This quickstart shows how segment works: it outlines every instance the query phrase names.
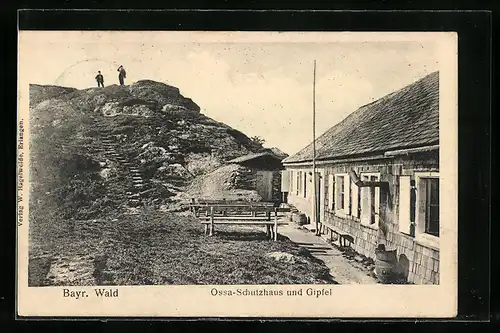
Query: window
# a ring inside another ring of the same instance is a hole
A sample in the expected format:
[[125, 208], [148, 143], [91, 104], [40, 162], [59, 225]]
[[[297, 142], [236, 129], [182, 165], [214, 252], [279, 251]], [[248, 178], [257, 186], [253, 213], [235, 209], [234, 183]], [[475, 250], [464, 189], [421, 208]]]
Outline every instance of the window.
[[439, 178], [425, 178], [421, 180], [425, 183], [426, 194], [425, 221], [425, 233], [438, 237], [439, 237]]
[[338, 176], [338, 181], [340, 189], [339, 192], [339, 208], [343, 209], [345, 208], [344, 204], [345, 198], [345, 187], [344, 178], [345, 177], [341, 176], [339, 178]]
[[[368, 186], [366, 187], [362, 187], [361, 192], [361, 208], [360, 217], [362, 224], [369, 225], [374, 227], [378, 227], [379, 222], [380, 200], [380, 187], [376, 186]], [[363, 174], [361, 177], [363, 181], [377, 182], [380, 178], [379, 174]]]
[[[375, 224], [376, 222], [376, 217], [378, 217], [378, 209], [377, 204], [378, 200], [377, 195], [379, 192], [379, 188], [370, 188], [370, 208], [371, 212], [370, 217], [370, 224]], [[370, 176], [370, 181], [374, 182], [378, 180], [376, 176]]]
[[416, 195], [415, 220], [415, 236], [417, 240], [425, 245], [437, 248], [439, 247], [440, 224], [439, 217], [439, 197], [440, 193], [439, 186], [439, 174], [436, 172], [416, 172], [415, 175]]
[[343, 215], [348, 215], [350, 212], [350, 190], [349, 192], [350, 186], [350, 179], [346, 173], [341, 175], [335, 175], [335, 193], [334, 198], [336, 204], [335, 211]]

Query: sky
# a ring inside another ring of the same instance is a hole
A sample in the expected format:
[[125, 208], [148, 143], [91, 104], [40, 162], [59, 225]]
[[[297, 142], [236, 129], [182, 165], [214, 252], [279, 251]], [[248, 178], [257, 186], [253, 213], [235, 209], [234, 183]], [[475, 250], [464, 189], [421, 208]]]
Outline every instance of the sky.
[[31, 83], [67, 86], [81, 89], [96, 86], [95, 77], [99, 69], [104, 76], [105, 85], [118, 84], [117, 67], [122, 64], [127, 72], [126, 85], [146, 78], [178, 87], [182, 95], [193, 99], [200, 107], [203, 114], [232, 126], [250, 136], [259, 136], [266, 141], [265, 146], [279, 148], [289, 154], [294, 154], [312, 141], [313, 75], [313, 64], [316, 60], [315, 97], [316, 121], [316, 136], [320, 135], [359, 107], [407, 85], [440, 68], [437, 41], [431, 38], [374, 38], [342, 37], [324, 38], [311, 38], [306, 34], [281, 33], [272, 35], [249, 33], [245, 35], [216, 33], [205, 34], [201, 33], [142, 32], [20, 32], [20, 63], [31, 65], [19, 68], [25, 81]]

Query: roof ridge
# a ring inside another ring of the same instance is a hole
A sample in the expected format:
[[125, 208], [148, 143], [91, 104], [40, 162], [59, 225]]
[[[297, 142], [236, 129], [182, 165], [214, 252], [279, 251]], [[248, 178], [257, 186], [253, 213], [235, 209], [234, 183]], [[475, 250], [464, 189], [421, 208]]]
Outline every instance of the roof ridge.
[[410, 83], [392, 92], [388, 93], [377, 99], [369, 103], [362, 105], [356, 109], [353, 113], [357, 111], [359, 109], [363, 107], [369, 106], [392, 96], [406, 89], [406, 90], [411, 88], [414, 85], [422, 81], [431, 76], [440, 74], [439, 73], [439, 71], [435, 71], [431, 73], [430, 73], [425, 76]]
[[[337, 156], [346, 156], [350, 154], [364, 153], [386, 147], [412, 145], [421, 139], [429, 140], [438, 138], [438, 118], [430, 115], [439, 110], [437, 101], [440, 95], [434, 92], [439, 91], [438, 79], [439, 71], [435, 71], [411, 83], [372, 102], [361, 106], [326, 131], [316, 139], [317, 157], [321, 158]], [[303, 161], [312, 159], [312, 141], [307, 146], [295, 154], [283, 160], [282, 162]], [[412, 138], [416, 128], [420, 129]], [[426, 134], [433, 138], [425, 138]], [[390, 117], [399, 118], [395, 120]]]

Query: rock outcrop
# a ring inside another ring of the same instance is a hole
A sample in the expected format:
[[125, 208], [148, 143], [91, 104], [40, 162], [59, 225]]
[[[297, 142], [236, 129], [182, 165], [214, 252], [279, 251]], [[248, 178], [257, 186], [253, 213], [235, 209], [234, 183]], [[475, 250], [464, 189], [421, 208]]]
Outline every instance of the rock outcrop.
[[228, 160], [261, 149], [245, 134], [200, 113], [200, 107], [190, 99], [181, 95], [178, 88], [150, 80], [141, 80], [129, 86], [110, 85], [104, 88], [91, 88], [82, 90], [53, 86], [30, 85], [31, 167], [32, 213], [43, 210], [45, 214], [49, 211], [77, 218], [91, 218], [120, 207], [129, 207], [141, 205], [166, 206], [196, 177], [211, 172]]

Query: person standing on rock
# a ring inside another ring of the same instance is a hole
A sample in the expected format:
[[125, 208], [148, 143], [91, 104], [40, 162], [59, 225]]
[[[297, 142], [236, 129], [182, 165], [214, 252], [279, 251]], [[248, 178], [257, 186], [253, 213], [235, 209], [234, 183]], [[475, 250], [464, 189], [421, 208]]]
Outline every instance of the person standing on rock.
[[95, 78], [98, 84], [98, 87], [104, 87], [104, 80], [103, 76], [100, 71], [98, 71], [98, 75]]
[[124, 79], [126, 78], [126, 74], [125, 70], [121, 64], [120, 67], [118, 69], [119, 75], [119, 79], [120, 85], [124, 85]]

